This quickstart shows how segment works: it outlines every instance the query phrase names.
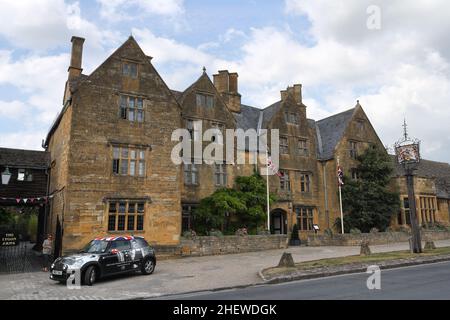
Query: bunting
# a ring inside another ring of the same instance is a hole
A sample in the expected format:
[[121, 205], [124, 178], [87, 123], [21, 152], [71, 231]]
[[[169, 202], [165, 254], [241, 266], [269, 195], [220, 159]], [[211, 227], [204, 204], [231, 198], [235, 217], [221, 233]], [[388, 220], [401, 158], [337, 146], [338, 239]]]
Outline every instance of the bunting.
[[32, 204], [47, 203], [49, 200], [54, 198], [55, 194], [52, 194], [48, 196], [30, 197], [25, 198], [17, 197], [13, 198], [7, 197], [0, 197], [1, 200], [4, 201], [14, 201], [18, 204]]

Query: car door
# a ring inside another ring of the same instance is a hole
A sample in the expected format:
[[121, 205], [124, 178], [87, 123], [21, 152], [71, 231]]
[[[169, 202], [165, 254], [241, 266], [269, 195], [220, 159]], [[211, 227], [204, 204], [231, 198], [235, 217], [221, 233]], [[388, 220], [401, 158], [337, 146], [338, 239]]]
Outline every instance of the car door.
[[122, 272], [130, 270], [132, 267], [131, 248], [131, 244], [129, 240], [115, 240], [117, 241], [113, 241], [115, 249], [117, 250], [118, 263], [117, 266], [117, 272]]
[[117, 253], [118, 250], [117, 250], [116, 246], [112, 240], [107, 251], [103, 254], [102, 254], [100, 263], [102, 266], [105, 273], [106, 274], [113, 274], [118, 272], [119, 257]]

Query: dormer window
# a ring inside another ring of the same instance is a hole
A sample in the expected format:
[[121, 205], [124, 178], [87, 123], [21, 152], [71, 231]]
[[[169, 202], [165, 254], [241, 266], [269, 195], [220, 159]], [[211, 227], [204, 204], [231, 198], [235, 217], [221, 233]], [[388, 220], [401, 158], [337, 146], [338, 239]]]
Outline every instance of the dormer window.
[[199, 107], [204, 107], [213, 108], [214, 106], [214, 97], [211, 95], [210, 95], [198, 93], [196, 95], [196, 105]]
[[133, 79], [136, 79], [138, 74], [138, 67], [136, 63], [126, 62], [124, 62], [122, 68], [122, 72], [123, 76], [129, 77]]

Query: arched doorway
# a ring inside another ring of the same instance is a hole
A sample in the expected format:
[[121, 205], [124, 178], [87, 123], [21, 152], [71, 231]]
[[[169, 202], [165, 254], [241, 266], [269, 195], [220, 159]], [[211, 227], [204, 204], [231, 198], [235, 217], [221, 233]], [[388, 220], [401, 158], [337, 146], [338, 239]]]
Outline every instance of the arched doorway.
[[270, 218], [270, 222], [271, 234], [287, 234], [287, 214], [285, 210], [281, 209], [275, 209], [271, 211]]

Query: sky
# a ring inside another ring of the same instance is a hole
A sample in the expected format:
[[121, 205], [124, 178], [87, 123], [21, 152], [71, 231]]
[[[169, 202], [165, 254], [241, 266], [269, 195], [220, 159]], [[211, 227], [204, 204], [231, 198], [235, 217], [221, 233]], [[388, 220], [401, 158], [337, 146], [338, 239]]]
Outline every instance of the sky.
[[63, 93], [69, 62], [72, 35], [84, 37], [83, 74], [89, 74], [132, 34], [146, 54], [153, 57], [152, 62], [170, 89], [183, 91], [201, 75], [204, 65], [210, 77], [220, 69], [239, 73], [239, 88], [243, 103], [262, 108], [280, 100], [280, 91], [290, 85], [301, 83], [308, 117], [317, 120], [354, 107], [358, 99], [384, 144], [391, 148], [403, 135], [403, 120], [407, 121], [409, 134], [421, 141], [422, 158], [450, 163], [450, 11], [446, 0], [417, 0], [413, 1], [391, 0], [244, 0], [210, 1], [202, 0], [0, 0], [0, 134], [0, 147], [20, 148], [41, 150], [41, 144], [62, 106]]

